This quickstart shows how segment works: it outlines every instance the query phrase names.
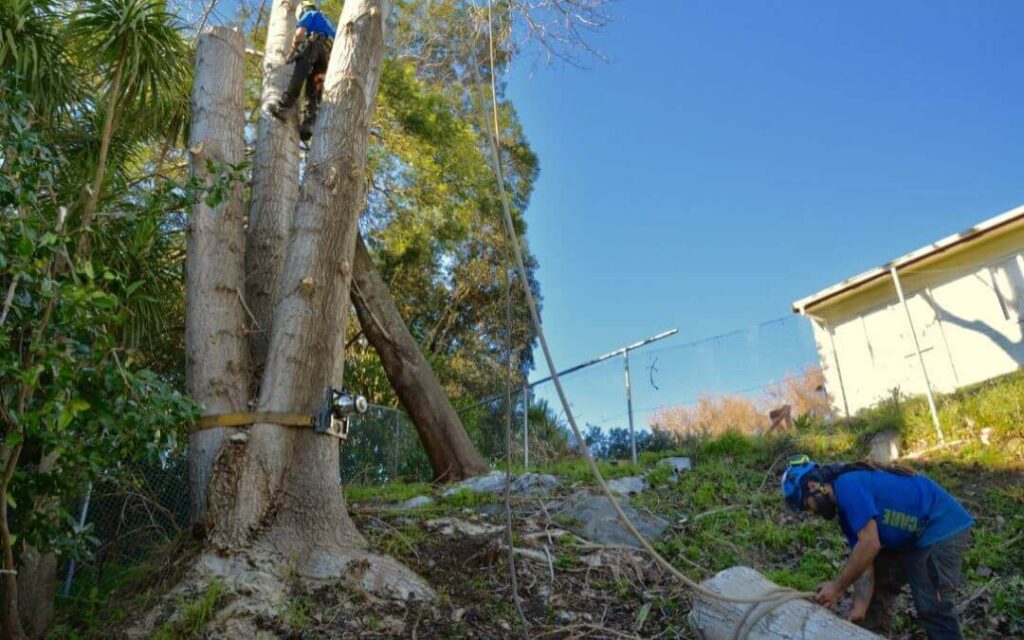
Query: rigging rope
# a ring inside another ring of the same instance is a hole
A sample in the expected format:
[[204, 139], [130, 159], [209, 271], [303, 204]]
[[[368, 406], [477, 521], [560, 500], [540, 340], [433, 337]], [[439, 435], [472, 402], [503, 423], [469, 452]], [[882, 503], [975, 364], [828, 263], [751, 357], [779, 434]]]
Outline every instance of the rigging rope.
[[476, 64], [469, 64], [478, 92], [477, 108], [490, 148], [492, 169], [496, 178], [506, 234], [515, 260], [516, 269], [523, 289], [531, 320], [558, 396], [573, 434], [583, 453], [586, 464], [605, 497], [609, 500], [620, 522], [657, 564], [686, 586], [702, 596], [727, 602], [753, 605], [739, 622], [733, 632], [733, 637], [738, 640], [746, 637], [749, 632], [763, 617], [786, 602], [815, 596], [814, 592], [802, 592], [784, 587], [773, 588], [755, 596], [732, 596], [712, 591], [691, 579], [665, 559], [636, 528], [610, 491], [584, 440], [562, 384], [542, 327], [510, 212], [509, 198], [505, 188], [498, 143], [500, 133], [495, 72], [494, 42], [491, 11], [493, 0], [488, 0], [487, 17], [489, 52], [491, 124], [483, 111], [486, 98]]

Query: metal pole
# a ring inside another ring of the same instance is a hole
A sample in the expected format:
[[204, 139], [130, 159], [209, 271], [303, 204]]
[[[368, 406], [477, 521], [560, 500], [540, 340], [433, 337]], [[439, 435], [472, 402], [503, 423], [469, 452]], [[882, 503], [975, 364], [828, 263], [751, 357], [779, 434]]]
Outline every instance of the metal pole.
[[930, 382], [925, 365], [919, 342], [908, 305], [903, 292], [899, 276], [895, 264], [890, 269], [890, 270], [897, 292], [900, 301], [904, 309], [906, 316], [908, 325], [915, 347], [916, 352], [924, 379], [925, 383], [927, 398], [934, 426], [941, 444], [945, 442], [944, 435], [941, 428]]
[[[678, 329], [671, 329], [611, 352], [602, 355], [598, 357], [558, 372], [559, 378], [625, 353], [630, 350], [634, 350], [659, 340], [669, 337], [678, 333]], [[504, 397], [504, 394], [499, 394], [460, 408], [456, 412], [460, 414], [471, 409], [484, 405]], [[552, 375], [527, 384], [527, 387], [531, 389], [539, 385], [552, 380]]]
[[637, 459], [636, 440], [634, 428], [634, 422], [632, 401], [629, 359], [629, 351], [628, 349], [623, 352], [624, 360], [625, 384], [625, 388], [627, 403], [631, 449], [631, 460], [636, 465]]
[[528, 386], [524, 384], [522, 388], [523, 406], [523, 432], [524, 454], [524, 470], [529, 469], [529, 418], [528, 414], [529, 406], [529, 390]]
[[396, 409], [392, 414], [393, 457], [391, 467], [391, 482], [397, 481], [398, 476], [399, 454], [399, 415]]
[[[90, 503], [93, 486], [91, 482], [87, 485], [87, 490], [81, 506], [78, 525], [79, 529], [84, 528]], [[70, 595], [75, 569], [75, 562], [72, 558], [68, 564], [65, 581], [62, 594], [66, 597]]]

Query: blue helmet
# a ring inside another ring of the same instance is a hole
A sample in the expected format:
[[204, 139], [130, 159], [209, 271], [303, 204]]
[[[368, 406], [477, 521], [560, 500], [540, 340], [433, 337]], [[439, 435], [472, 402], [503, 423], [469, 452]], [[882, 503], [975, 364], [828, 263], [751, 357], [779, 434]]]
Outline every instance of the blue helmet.
[[791, 458], [781, 480], [781, 487], [783, 496], [788, 506], [797, 511], [802, 511], [806, 492], [806, 480], [811, 479], [804, 477], [819, 466], [811, 460], [807, 455], [801, 454]]

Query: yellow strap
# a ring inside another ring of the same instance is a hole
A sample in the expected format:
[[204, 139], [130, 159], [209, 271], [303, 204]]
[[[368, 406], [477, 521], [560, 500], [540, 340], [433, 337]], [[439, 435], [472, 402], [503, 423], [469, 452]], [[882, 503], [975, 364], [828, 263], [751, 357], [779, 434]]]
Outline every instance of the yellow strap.
[[192, 426], [191, 432], [220, 427], [246, 427], [258, 423], [266, 423], [292, 427], [310, 427], [313, 423], [312, 417], [308, 415], [291, 413], [258, 412], [260, 413], [233, 413], [203, 416]]

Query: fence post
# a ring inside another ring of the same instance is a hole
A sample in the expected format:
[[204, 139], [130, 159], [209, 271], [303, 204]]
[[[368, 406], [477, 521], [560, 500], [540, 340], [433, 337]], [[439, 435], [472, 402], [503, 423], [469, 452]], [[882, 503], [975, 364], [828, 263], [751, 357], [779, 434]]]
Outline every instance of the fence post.
[[633, 413], [629, 359], [629, 351], [627, 348], [624, 353], [625, 387], [629, 426], [631, 449], [631, 460], [634, 465], [637, 461], [636, 439], [635, 435]]
[[[87, 490], [81, 506], [78, 525], [80, 529], [84, 527], [88, 512], [93, 486], [91, 482], [87, 485]], [[70, 595], [75, 569], [75, 562], [73, 558], [69, 561], [63, 591], [63, 595], [66, 597]]]
[[399, 455], [399, 415], [397, 410], [391, 411], [392, 415], [392, 427], [393, 449], [393, 454], [391, 468], [391, 474], [390, 481], [392, 482], [396, 481], [398, 477]]
[[522, 388], [523, 406], [523, 432], [524, 454], [524, 470], [529, 469], [529, 419], [528, 415], [529, 407], [529, 387], [524, 384]]

